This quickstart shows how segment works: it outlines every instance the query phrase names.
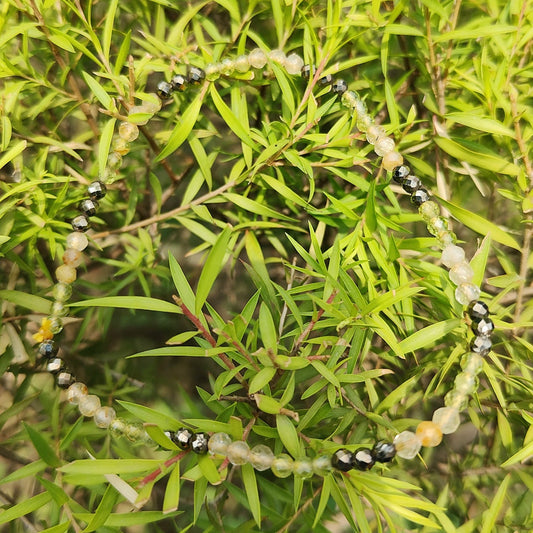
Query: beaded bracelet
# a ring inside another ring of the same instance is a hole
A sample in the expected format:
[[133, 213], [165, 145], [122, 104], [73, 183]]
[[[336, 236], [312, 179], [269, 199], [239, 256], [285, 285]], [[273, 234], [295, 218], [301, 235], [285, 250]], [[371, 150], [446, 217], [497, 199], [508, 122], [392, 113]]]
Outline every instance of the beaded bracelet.
[[[361, 448], [353, 452], [341, 447], [332, 455], [319, 455], [312, 460], [305, 457], [293, 458], [285, 453], [275, 456], [270, 448], [262, 444], [250, 448], [244, 440], [233, 441], [227, 433], [195, 433], [187, 428], [164, 432], [181, 450], [226, 457], [233, 466], [249, 463], [259, 472], [271, 468], [275, 476], [283, 478], [293, 474], [302, 478], [326, 474], [333, 469], [343, 472], [353, 469], [368, 470], [377, 462], [387, 463], [397, 455], [404, 459], [413, 459], [423, 447], [435, 447], [442, 441], [443, 435], [455, 432], [460, 424], [459, 412], [466, 407], [469, 395], [475, 392], [477, 376], [482, 371], [483, 359], [492, 348], [491, 334], [494, 328], [487, 304], [479, 300], [480, 289], [473, 281], [473, 270], [465, 259], [465, 252], [456, 242], [455, 235], [449, 230], [447, 220], [441, 216], [439, 207], [417, 177], [413, 175], [382, 126], [376, 125], [358, 94], [349, 90], [345, 80], [333, 79], [330, 75], [318, 76], [313, 65], [305, 65], [302, 58], [294, 53], [287, 56], [280, 50], [264, 51], [257, 47], [248, 54], [206, 65], [204, 70], [191, 66], [186, 74], [175, 74], [169, 82], [161, 81], [157, 87], [157, 95], [162, 101], [171, 98], [173, 93], [185, 91], [188, 87], [237, 73], [245, 73], [252, 69], [263, 69], [269, 61], [279, 64], [290, 74], [313, 80], [320, 87], [330, 86], [341, 102], [355, 116], [357, 129], [365, 135], [377, 156], [382, 157], [382, 165], [409, 196], [427, 225], [429, 233], [436, 237], [442, 252], [441, 261], [449, 270], [450, 280], [456, 285], [455, 298], [461, 305], [466, 306], [474, 337], [470, 344], [470, 350], [461, 360], [462, 371], [455, 378], [454, 387], [444, 398], [445, 406], [435, 410], [431, 420], [419, 422], [415, 432], [402, 430], [391, 442], [378, 441], [370, 448]], [[103, 176], [88, 186], [88, 197], [80, 203], [80, 214], [71, 221], [73, 230], [66, 238], [67, 248], [63, 256], [63, 264], [56, 269], [57, 282], [53, 289], [54, 300], [51, 315], [43, 320], [40, 329], [33, 337], [39, 342], [38, 352], [47, 362], [46, 369], [55, 376], [57, 386], [66, 390], [67, 402], [77, 405], [82, 416], [93, 417], [96, 425], [135, 440], [150, 440], [144, 429], [117, 418], [113, 408], [101, 405], [98, 397], [89, 393], [86, 385], [77, 381], [58, 353], [58, 346], [52, 338], [62, 330], [62, 319], [66, 314], [65, 304], [70, 298], [77, 268], [82, 262], [82, 251], [89, 245], [85, 233], [90, 227], [90, 218], [96, 214], [98, 203], [106, 194], [106, 184], [112, 182], [131, 143], [139, 136], [137, 125], [126, 121], [120, 124]], [[153, 116], [161, 107], [154, 100], [129, 109], [130, 115], [142, 113]]]

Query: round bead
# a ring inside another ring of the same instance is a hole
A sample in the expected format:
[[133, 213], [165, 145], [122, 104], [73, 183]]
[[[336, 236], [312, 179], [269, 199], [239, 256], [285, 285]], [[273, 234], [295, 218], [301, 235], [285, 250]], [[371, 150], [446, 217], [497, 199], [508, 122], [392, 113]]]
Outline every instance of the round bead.
[[184, 75], [180, 74], [176, 74], [178, 75], [173, 76], [171, 80], [171, 83], [174, 91], [178, 91], [181, 92], [185, 91], [186, 88], [188, 83], [187, 79]]
[[332, 471], [333, 467], [331, 463], [331, 457], [328, 455], [322, 455], [313, 459], [312, 464], [313, 471], [315, 474], [323, 477], [327, 475]]
[[[357, 116], [357, 121], [362, 120], [366, 125], [362, 131], [366, 131], [366, 129], [372, 125], [373, 121], [372, 117], [367, 113], [367, 109], [366, 104], [362, 101], [357, 93], [355, 93], [357, 96], [353, 109]], [[357, 126], [359, 130], [360, 129], [358, 124]], [[403, 164], [403, 157], [402, 162]], [[400, 164], [402, 163], [397, 163]]]
[[64, 389], [68, 389], [75, 381], [75, 379], [74, 375], [70, 372], [66, 370], [59, 372], [56, 376], [56, 385], [60, 388]]
[[189, 450], [191, 445], [191, 441], [194, 435], [192, 431], [187, 428], [179, 428], [173, 435], [172, 433], [171, 439], [180, 449], [185, 450]]
[[54, 285], [53, 290], [53, 295], [56, 300], [60, 302], [65, 302], [69, 300], [72, 294], [72, 286], [69, 284], [63, 282], [59, 282]]
[[173, 90], [172, 85], [169, 83], [164, 81], [160, 81], [157, 86], [156, 92], [158, 96], [162, 99], [167, 99], [171, 97]]
[[121, 156], [128, 154], [130, 150], [128, 142], [123, 139], [119, 137], [116, 137], [113, 142], [112, 148], [114, 152], [118, 153]]
[[326, 75], [320, 78], [319, 77], [318, 83], [319, 85], [324, 87], [328, 85], [331, 85], [333, 81], [331, 74], [326, 74]]
[[63, 360], [62, 359], [58, 357], [53, 357], [55, 358], [50, 359], [46, 366], [46, 370], [51, 373], [55, 374], [59, 373], [63, 369], [65, 365]]
[[120, 123], [118, 130], [119, 137], [125, 141], [129, 143], [134, 141], [138, 138], [139, 134], [139, 130], [137, 125], [125, 121]]
[[463, 305], [467, 305], [471, 302], [478, 299], [480, 295], [480, 289], [477, 285], [470, 283], [461, 283], [456, 289], [455, 293], [455, 297], [458, 302]]
[[255, 48], [249, 53], [248, 58], [249, 64], [254, 68], [258, 69], [262, 68], [266, 65], [267, 59], [266, 55], [263, 50], [259, 48]]
[[372, 450], [372, 455], [375, 461], [384, 463], [389, 462], [395, 457], [396, 453], [396, 449], [393, 443], [378, 441], [374, 446]]
[[315, 66], [313, 65], [304, 65], [301, 70], [301, 77], [307, 80], [313, 76], [315, 71]]
[[82, 233], [76, 232], [72, 232], [67, 235], [66, 240], [66, 244], [68, 248], [72, 248], [81, 252], [88, 246], [88, 240], [86, 235]]
[[[356, 128], [363, 133], [367, 132], [370, 127], [374, 125], [374, 121], [372, 117], [365, 112], [361, 112], [357, 111]], [[359, 104], [357, 104], [356, 111], [359, 107]], [[402, 160], [403, 163], [403, 157]]]
[[214, 81], [216, 80], [220, 77], [221, 73], [221, 69], [219, 64], [217, 63], [210, 63], [206, 65], [205, 69], [206, 79], [209, 81]]
[[56, 316], [51, 316], [49, 317], [48, 318], [48, 325], [49, 329], [53, 335], [56, 335], [61, 332], [63, 328], [63, 324], [60, 318]]
[[447, 407], [453, 407], [460, 411], [464, 410], [468, 404], [468, 399], [467, 395], [466, 395], [461, 392], [454, 389], [446, 394], [444, 398], [444, 402]]
[[284, 64], [286, 70], [289, 75], [296, 75], [300, 73], [303, 66], [304, 66], [304, 61], [297, 53], [293, 53], [288, 55], [286, 59]]
[[455, 432], [460, 425], [460, 421], [459, 412], [456, 408], [452, 407], [441, 407], [434, 412], [432, 418], [433, 423], [439, 427], [442, 434], [450, 434]]
[[271, 469], [273, 473], [276, 477], [283, 478], [289, 477], [293, 471], [293, 459], [288, 455], [283, 453], [276, 456], [272, 462]]
[[444, 217], [439, 216], [432, 218], [429, 222], [427, 226], [429, 232], [433, 235], [439, 235], [443, 232], [448, 232], [448, 221]]
[[133, 442], [139, 441], [146, 440], [146, 433], [143, 427], [139, 426], [138, 424], [134, 424], [130, 423], [131, 424], [126, 424], [124, 430], [123, 434], [125, 435], [127, 439]]
[[394, 180], [395, 181], [401, 185], [410, 174], [410, 168], [406, 165], [401, 165], [399, 166], [394, 168], [392, 172], [392, 176]]
[[151, 114], [147, 107], [143, 105], [133, 106], [128, 110], [128, 116], [130, 117], [137, 114], [140, 116], [135, 118], [135, 123], [138, 125], [145, 125], [151, 117], [145, 115]]
[[338, 449], [333, 455], [331, 459], [332, 466], [336, 469], [345, 472], [349, 471], [353, 468], [354, 454], [346, 449]]
[[78, 407], [80, 412], [83, 416], [90, 417], [94, 416], [95, 412], [101, 407], [100, 399], [95, 395], [85, 395], [80, 398], [78, 403]]
[[115, 418], [111, 423], [109, 427], [110, 432], [114, 435], [118, 437], [118, 436], [122, 436], [125, 432], [127, 427], [126, 423], [121, 419], [119, 418]]
[[240, 55], [234, 60], [235, 69], [237, 72], [242, 73], [249, 71], [250, 67], [250, 62], [249, 64], [248, 56], [244, 55]]
[[411, 201], [414, 205], [419, 206], [428, 201], [430, 197], [429, 193], [425, 188], [421, 187], [413, 193], [412, 193], [411, 197]]
[[403, 431], [397, 435], [394, 439], [394, 445], [398, 456], [405, 459], [413, 459], [419, 452], [422, 445], [420, 440], [416, 434], [410, 431]]
[[157, 98], [157, 95], [149, 92], [147, 96], [151, 96], [151, 98], [147, 100], [143, 100], [142, 104], [142, 108], [144, 109], [146, 113], [154, 114], [158, 112], [161, 108], [161, 103], [159, 98]]
[[82, 253], [75, 249], [71, 248], [67, 248], [64, 253], [62, 259], [65, 264], [73, 268], [78, 267], [81, 263], [83, 258]]
[[470, 352], [463, 357], [461, 361], [461, 367], [465, 373], [475, 376], [481, 372], [483, 368], [483, 357], [479, 354]]
[[45, 358], [49, 359], [55, 356], [58, 352], [58, 347], [56, 343], [52, 340], [45, 340], [39, 344], [38, 351], [39, 355]]
[[456, 265], [463, 263], [465, 260], [465, 254], [464, 249], [456, 245], [452, 244], [452, 245], [447, 246], [443, 249], [441, 257], [441, 261], [446, 267], [450, 268]]
[[465, 395], [470, 395], [476, 388], [476, 376], [469, 373], [463, 371], [456, 376], [454, 382], [455, 389], [459, 392]]
[[220, 66], [220, 73], [226, 76], [230, 76], [234, 73], [235, 69], [235, 65], [233, 60], [227, 58], [222, 61], [222, 62]]
[[[443, 248], [456, 243], [457, 239], [455, 234], [451, 231], [447, 230], [439, 231], [433, 234], [437, 237], [439, 247]], [[429, 230], [429, 225], [428, 228]]]
[[386, 133], [383, 127], [379, 125], [371, 125], [366, 132], [366, 138], [368, 143], [374, 145], [381, 138], [386, 137]]
[[383, 166], [387, 171], [391, 171], [395, 168], [403, 163], [403, 156], [397, 151], [394, 150], [384, 154], [382, 161]]
[[107, 168], [111, 169], [112, 170], [117, 170], [121, 167], [122, 163], [122, 156], [119, 152], [115, 151], [114, 151], [109, 154], [107, 161]]
[[375, 462], [371, 450], [367, 448], [363, 448], [358, 450], [354, 454], [354, 459], [353, 463], [355, 468], [359, 470], [365, 471], [371, 469]]
[[379, 137], [375, 143], [374, 148], [374, 152], [380, 157], [395, 150], [395, 144], [394, 140], [390, 137], [384, 136], [386, 137]]
[[358, 95], [353, 91], [346, 91], [342, 94], [341, 99], [341, 104], [347, 108], [351, 110], [353, 109], [358, 99]]
[[203, 454], [207, 453], [208, 449], [208, 444], [209, 438], [208, 434], [201, 432], [194, 434], [190, 442], [190, 447], [193, 452], [199, 454]]
[[84, 215], [77, 215], [71, 222], [72, 228], [76, 231], [83, 232], [87, 231], [89, 228], [89, 222], [88, 218]]
[[205, 78], [205, 73], [202, 69], [195, 67], [191, 67], [188, 71], [188, 82], [192, 85], [197, 85], [201, 83]]
[[473, 322], [471, 327], [473, 332], [477, 335], [484, 336], [489, 336], [493, 332], [494, 328], [494, 324], [490, 318], [484, 318], [477, 322]]
[[94, 421], [97, 427], [102, 428], [108, 428], [116, 417], [116, 413], [114, 409], [107, 406], [98, 408], [94, 414]]
[[489, 317], [489, 310], [488, 306], [485, 302], [481, 301], [474, 301], [476, 302], [471, 302], [468, 308], [468, 313], [470, 317], [473, 321], [480, 321]]
[[98, 200], [104, 198], [106, 194], [107, 190], [106, 186], [100, 181], [94, 181], [89, 185], [87, 190], [89, 195], [92, 200]]
[[73, 283], [76, 279], [77, 273], [75, 268], [67, 264], [63, 264], [56, 268], [55, 273], [56, 277], [58, 281], [64, 283], [69, 284]]
[[303, 479], [307, 479], [313, 476], [313, 470], [312, 461], [305, 457], [298, 457], [294, 460], [293, 467], [293, 474], [297, 477], [299, 477]]
[[437, 203], [433, 201], [428, 201], [419, 206], [419, 214], [427, 224], [432, 218], [439, 216], [440, 211]]
[[271, 50], [268, 54], [268, 58], [272, 61], [281, 65], [284, 66], [287, 58], [285, 54], [282, 50], [278, 49], [273, 49], [275, 50]]
[[407, 193], [411, 194], [413, 193], [421, 187], [421, 182], [419, 178], [415, 176], [411, 175], [410, 175], [402, 182], [402, 187]]
[[98, 202], [95, 200], [89, 199], [85, 199], [80, 202], [79, 207], [80, 211], [85, 215], [89, 217], [95, 215], [97, 211], [98, 206]]
[[473, 277], [474, 273], [472, 269], [469, 264], [465, 261], [458, 263], [453, 265], [450, 270], [449, 275], [450, 279], [454, 284], [459, 285], [463, 283], [468, 283], [472, 282]]
[[336, 79], [332, 84], [331, 89], [332, 87], [332, 92], [340, 96], [346, 91], [348, 87], [345, 81], [341, 79]]
[[255, 469], [259, 471], [264, 471], [270, 468], [274, 459], [274, 455], [272, 451], [269, 447], [265, 445], [260, 444], [255, 446], [251, 449], [249, 453], [248, 460]]
[[471, 342], [470, 347], [471, 351], [478, 354], [482, 356], [486, 356], [490, 351], [492, 347], [492, 342], [489, 336], [476, 336]]
[[51, 316], [55, 318], [63, 317], [67, 315], [68, 314], [68, 310], [67, 309], [63, 303], [58, 301], [54, 301], [52, 305], [51, 312]]
[[247, 443], [243, 441], [233, 441], [227, 448], [227, 456], [229, 461], [234, 465], [242, 465], [248, 462], [249, 452], [250, 454], [250, 449]]
[[211, 454], [216, 455], [226, 456], [228, 447], [232, 441], [231, 437], [225, 433], [219, 432], [212, 435], [208, 443], [208, 448]]
[[83, 383], [79, 382], [76, 382], [71, 385], [66, 392], [67, 397], [67, 401], [71, 404], [76, 405], [79, 403], [80, 399], [88, 394], [88, 390], [87, 386]]
[[417, 427], [416, 431], [416, 435], [419, 439], [423, 447], [434, 447], [438, 445], [442, 440], [442, 432], [437, 424], [431, 421], [422, 421]]

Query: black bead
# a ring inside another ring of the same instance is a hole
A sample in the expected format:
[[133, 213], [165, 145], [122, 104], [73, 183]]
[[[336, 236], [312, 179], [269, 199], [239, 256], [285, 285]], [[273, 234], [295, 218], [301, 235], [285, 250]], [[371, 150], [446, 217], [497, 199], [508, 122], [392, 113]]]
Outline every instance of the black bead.
[[173, 91], [173, 87], [171, 84], [164, 81], [160, 81], [157, 86], [156, 92], [160, 99], [167, 99], [171, 97]]
[[95, 215], [97, 211], [98, 206], [98, 202], [95, 200], [89, 199], [85, 199], [80, 202], [79, 208], [82, 212], [84, 214], [89, 217]]
[[64, 362], [61, 358], [55, 357], [49, 361], [46, 367], [47, 371], [53, 374], [56, 374], [60, 372], [64, 369]]
[[430, 196], [429, 192], [424, 188], [422, 187], [418, 189], [411, 195], [411, 201], [414, 205], [419, 206], [425, 202], [429, 200]]
[[476, 335], [485, 336], [489, 336], [494, 329], [494, 324], [490, 318], [485, 318], [478, 321], [472, 322], [471, 328]]
[[195, 67], [191, 67], [188, 71], [188, 81], [190, 84], [197, 85], [201, 83], [204, 78], [205, 80], [205, 73], [202, 69]]
[[346, 449], [340, 449], [333, 454], [331, 462], [333, 467], [343, 472], [346, 472], [353, 469], [354, 463], [354, 454]]
[[186, 77], [180, 74], [176, 74], [178, 75], [173, 76], [171, 80], [171, 83], [173, 90], [181, 92], [185, 91], [186, 87], [187, 87], [188, 81]]
[[336, 94], [340, 96], [348, 89], [348, 87], [345, 81], [341, 79], [337, 79], [332, 85], [332, 91]]
[[46, 340], [39, 344], [38, 351], [39, 355], [48, 359], [54, 357], [58, 352], [58, 347], [53, 340]]
[[100, 181], [96, 181], [91, 183], [88, 187], [88, 192], [92, 200], [99, 200], [105, 197], [107, 190], [105, 184]]
[[375, 462], [370, 449], [366, 448], [363, 448], [356, 451], [354, 455], [354, 459], [353, 463], [355, 468], [359, 470], [365, 471], [371, 469]]
[[408, 193], [412, 194], [413, 193], [421, 187], [421, 182], [419, 178], [415, 176], [411, 175], [410, 175], [403, 181], [402, 185], [403, 189]]
[[329, 74], [327, 74], [319, 79], [318, 82], [319, 85], [324, 86], [331, 85], [333, 80], [331, 75]]
[[68, 371], [61, 371], [56, 377], [56, 382], [57, 386], [63, 389], [66, 389], [70, 387], [75, 381], [75, 379], [73, 375]]
[[477, 353], [482, 356], [486, 356], [490, 351], [492, 347], [492, 342], [489, 336], [477, 336], [471, 341], [470, 348], [472, 352]]
[[315, 66], [313, 65], [304, 65], [301, 70], [301, 75], [304, 79], [308, 79], [314, 74], [315, 70]]
[[396, 450], [394, 444], [382, 441], [378, 441], [374, 446], [372, 450], [372, 455], [375, 461], [384, 463], [389, 462], [394, 458], [396, 454]]
[[209, 437], [206, 433], [201, 432], [194, 434], [190, 442], [191, 450], [195, 453], [199, 454], [203, 454], [207, 453], [208, 449], [208, 445]]
[[193, 432], [186, 428], [181, 428], [175, 432], [171, 437], [171, 439], [177, 446], [183, 450], [190, 450], [191, 441], [194, 435]]
[[489, 309], [486, 303], [482, 301], [476, 301], [470, 303], [468, 309], [468, 313], [471, 319], [476, 322], [485, 319], [489, 316]]
[[72, 228], [76, 231], [80, 232], [84, 232], [88, 230], [90, 225], [89, 222], [88, 218], [84, 215], [77, 215], [71, 222]]
[[410, 174], [410, 169], [409, 167], [405, 165], [401, 165], [394, 168], [392, 172], [393, 179], [398, 183], [403, 184], [406, 179]]

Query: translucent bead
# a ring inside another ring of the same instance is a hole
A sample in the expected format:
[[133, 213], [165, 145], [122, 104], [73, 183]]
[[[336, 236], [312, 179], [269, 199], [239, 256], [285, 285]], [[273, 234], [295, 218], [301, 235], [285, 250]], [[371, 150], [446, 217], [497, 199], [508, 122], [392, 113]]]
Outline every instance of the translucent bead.
[[70, 386], [66, 392], [67, 400], [71, 404], [78, 405], [80, 399], [88, 394], [88, 390], [87, 386], [83, 383], [79, 382], [75, 382]]
[[94, 421], [97, 427], [102, 428], [108, 428], [113, 421], [116, 417], [116, 413], [114, 409], [110, 407], [106, 406], [104, 407], [98, 408], [94, 414]]
[[63, 303], [58, 301], [54, 301], [52, 305], [51, 312], [51, 316], [55, 318], [56, 317], [64, 317], [68, 314], [68, 310], [67, 309]]
[[255, 48], [249, 53], [248, 58], [249, 64], [254, 68], [259, 69], [265, 66], [267, 61], [267, 57], [263, 50], [259, 48]]
[[60, 372], [64, 367], [64, 362], [61, 358], [57, 357], [54, 358], [49, 360], [48, 364], [46, 366], [46, 370], [52, 374], [56, 374]]
[[341, 99], [341, 104], [345, 107], [351, 110], [353, 109], [357, 101], [358, 100], [357, 95], [354, 91], [347, 91], [342, 94]]
[[443, 434], [450, 434], [455, 432], [460, 425], [460, 421], [459, 412], [456, 408], [452, 407], [441, 407], [434, 412], [432, 419], [433, 423], [437, 425], [440, 429]]
[[373, 126], [374, 125], [374, 121], [372, 117], [366, 113], [362, 114], [358, 113], [356, 121], [356, 126], [359, 131], [363, 133], [367, 132], [369, 128]]
[[289, 477], [293, 471], [293, 459], [289, 455], [285, 454], [280, 454], [274, 458], [271, 467], [272, 472], [276, 477], [283, 478]]
[[121, 436], [125, 433], [127, 426], [125, 422], [121, 419], [119, 418], [115, 418], [111, 423], [109, 427], [109, 429], [113, 435], [118, 436], [116, 437]]
[[277, 49], [273, 49], [275, 50], [271, 50], [268, 54], [268, 58], [272, 61], [281, 65], [284, 66], [287, 58], [286, 57], [285, 53], [281, 50]]
[[234, 441], [228, 446], [227, 451], [227, 456], [230, 462], [234, 465], [242, 465], [248, 462], [249, 453], [250, 451], [249, 447], [247, 443], [243, 441]]
[[62, 283], [69, 284], [73, 283], [76, 279], [77, 273], [75, 268], [69, 265], [63, 264], [56, 268], [55, 273], [57, 280]]
[[72, 294], [72, 286], [69, 284], [63, 282], [59, 282], [54, 285], [53, 289], [53, 293], [54, 299], [60, 302], [65, 302], [69, 300]]
[[286, 70], [289, 75], [295, 75], [300, 74], [301, 70], [304, 65], [303, 59], [296, 53], [292, 53], [285, 59], [284, 65]]
[[[371, 125], [372, 125], [373, 119], [368, 115], [367, 110], [366, 104], [358, 97], [354, 103], [353, 109], [356, 114], [357, 118], [357, 123], [361, 120], [366, 123], [366, 127], [364, 131]], [[358, 130], [359, 126], [357, 124]]]
[[433, 235], [438, 235], [440, 232], [448, 230], [448, 223], [446, 219], [440, 216], [437, 216], [430, 220], [427, 226], [429, 232]]
[[160, 100], [155, 93], [149, 93], [150, 99], [144, 100], [142, 104], [143, 108], [149, 113], [154, 114], [158, 112], [161, 108], [161, 102]]
[[144, 125], [148, 122], [152, 115], [146, 106], [142, 105], [137, 106], [132, 106], [129, 110], [129, 116], [134, 115], [139, 115], [135, 119], [135, 123], [139, 125]]
[[72, 232], [66, 236], [66, 244], [68, 248], [72, 248], [81, 252], [88, 246], [88, 239], [86, 235], [82, 233], [78, 232]]
[[476, 376], [482, 371], [483, 367], [483, 357], [477, 353], [470, 352], [463, 357], [461, 363], [461, 367], [463, 371], [471, 375]]
[[403, 431], [397, 435], [394, 439], [394, 443], [397, 455], [402, 458], [407, 459], [413, 459], [419, 452], [422, 445], [419, 439], [416, 434], [410, 431]]
[[416, 431], [416, 435], [419, 439], [423, 447], [434, 447], [439, 445], [442, 440], [442, 432], [439, 426], [435, 423], [431, 421], [422, 421], [417, 427]]
[[374, 147], [374, 151], [379, 157], [383, 156], [387, 153], [391, 152], [395, 150], [395, 144], [394, 140], [390, 137], [379, 137], [376, 141]]
[[49, 326], [48, 324], [49, 329], [53, 335], [56, 335], [61, 332], [63, 328], [63, 324], [61, 319], [59, 317], [55, 316], [50, 316], [49, 318], [48, 316]]
[[118, 169], [121, 167], [122, 163], [122, 156], [117, 152], [111, 152], [108, 157], [107, 162], [107, 166], [111, 169]]
[[64, 253], [62, 259], [65, 264], [71, 267], [75, 268], [81, 264], [83, 258], [82, 253], [75, 249], [71, 248], [67, 248]]
[[303, 479], [307, 479], [313, 476], [313, 469], [311, 460], [306, 457], [299, 457], [294, 460], [293, 467], [293, 473], [294, 475]]
[[128, 154], [130, 150], [128, 142], [123, 139], [119, 137], [114, 140], [112, 148], [113, 152], [117, 153], [122, 156], [126, 155]]
[[437, 237], [440, 248], [444, 248], [450, 245], [455, 244], [457, 240], [455, 235], [452, 231], [448, 230], [442, 230], [444, 231], [439, 231], [434, 235]]
[[220, 76], [221, 72], [220, 71], [220, 65], [216, 63], [210, 63], [205, 66], [205, 70], [206, 78], [209, 81], [213, 81], [217, 80]]
[[249, 452], [248, 461], [256, 470], [260, 471], [264, 471], [270, 468], [274, 459], [274, 455], [272, 451], [269, 447], [265, 445], [260, 444], [253, 447]]
[[455, 389], [466, 396], [471, 394], [476, 388], [476, 376], [463, 371], [457, 375], [454, 381]]
[[120, 138], [129, 143], [134, 141], [138, 138], [139, 134], [139, 130], [137, 125], [125, 121], [120, 123], [118, 130], [118, 135], [119, 133]]
[[384, 154], [382, 161], [383, 167], [388, 171], [392, 171], [396, 167], [402, 165], [404, 160], [402, 155], [394, 150]]
[[94, 416], [95, 412], [101, 407], [100, 400], [97, 396], [93, 395], [88, 395], [81, 397], [78, 403], [79, 412], [84, 416], [90, 417]]
[[127, 439], [133, 442], [146, 440], [146, 433], [143, 427], [139, 426], [138, 424], [134, 424], [130, 423], [131, 424], [126, 424], [123, 433]]
[[464, 410], [468, 404], [468, 397], [464, 394], [454, 389], [446, 394], [444, 398], [444, 402], [447, 407], [453, 407], [460, 411]]
[[469, 283], [472, 281], [474, 273], [472, 269], [469, 264], [465, 260], [452, 266], [450, 270], [449, 275], [450, 279], [454, 284], [459, 285], [463, 283]]
[[313, 459], [312, 464], [313, 472], [318, 475], [323, 477], [329, 474], [333, 469], [331, 462], [331, 457], [328, 455], [322, 455]]
[[220, 66], [220, 70], [222, 74], [226, 76], [230, 76], [234, 73], [235, 69], [235, 65], [233, 61], [231, 59], [227, 58], [222, 61], [222, 62]]
[[467, 305], [471, 302], [475, 300], [479, 299], [480, 293], [480, 289], [477, 285], [470, 283], [461, 283], [456, 289], [455, 293], [455, 297], [458, 302], [463, 305]]
[[236, 58], [234, 62], [236, 71], [242, 73], [249, 71], [250, 67], [248, 56], [244, 55], [241, 55]]
[[383, 137], [386, 137], [386, 133], [383, 127], [378, 125], [373, 125], [368, 128], [366, 132], [366, 136], [367, 142], [373, 145], [377, 142], [377, 140]]
[[419, 208], [419, 214], [427, 224], [432, 218], [439, 216], [440, 212], [439, 207], [437, 203], [433, 201], [429, 201], [422, 204]]
[[208, 448], [211, 454], [216, 455], [226, 456], [228, 447], [232, 441], [231, 437], [225, 433], [220, 432], [212, 435], [208, 443]]

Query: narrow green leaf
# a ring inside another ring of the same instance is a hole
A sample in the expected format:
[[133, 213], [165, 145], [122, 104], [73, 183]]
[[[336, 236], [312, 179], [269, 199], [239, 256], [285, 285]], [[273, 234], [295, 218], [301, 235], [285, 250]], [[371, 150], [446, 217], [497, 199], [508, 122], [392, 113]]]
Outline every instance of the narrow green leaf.
[[195, 309], [195, 295], [184, 273], [179, 264], [171, 253], [169, 253], [169, 264], [173, 281], [180, 298], [189, 310]]
[[100, 138], [98, 150], [98, 166], [100, 175], [104, 175], [103, 174], [107, 165], [107, 161], [114, 132], [114, 127], [116, 122], [116, 118], [111, 118], [107, 122], [102, 131]]
[[82, 76], [92, 92], [105, 109], [111, 109], [112, 103], [112, 99], [98, 81], [91, 76], [85, 71], [82, 71]]
[[111, 296], [86, 300], [78, 302], [72, 303], [71, 306], [76, 307], [106, 307], [132, 309], [180, 314], [182, 313], [181, 309], [177, 306], [169, 302], [148, 297], [132, 296]]
[[28, 514], [39, 509], [51, 501], [52, 497], [48, 492], [44, 492], [25, 500], [20, 503], [13, 506], [0, 513], [0, 524], [4, 524]]
[[262, 303], [260, 307], [259, 316], [259, 326], [261, 339], [265, 348], [275, 354], [277, 353], [278, 343], [277, 333], [271, 313], [265, 303]]
[[0, 485], [32, 476], [33, 477], [47, 468], [47, 463], [41, 459], [38, 460], [23, 466], [12, 472], [0, 480]]
[[59, 468], [62, 472], [70, 474], [133, 474], [149, 472], [160, 467], [162, 462], [160, 460], [138, 459], [100, 459], [96, 460], [88, 459], [83, 460], [77, 460], [70, 463]]
[[82, 533], [89, 533], [97, 530], [105, 524], [113, 509], [117, 501], [118, 494], [117, 493], [112, 486], [108, 486], [102, 498], [94, 515], [93, 514], [91, 520]]
[[0, 299], [8, 301], [14, 304], [39, 313], [45, 314], [49, 314], [51, 310], [51, 304], [50, 300], [19, 291], [11, 290], [0, 290]]
[[482, 525], [480, 533], [490, 533], [496, 531], [497, 529], [496, 523], [504, 502], [509, 484], [511, 480], [511, 474], [507, 474], [503, 480], [499, 485], [498, 489], [488, 509], [484, 512]]
[[145, 406], [125, 401], [117, 400], [118, 403], [137, 418], [144, 422], [155, 424], [163, 430], [176, 430], [183, 426], [183, 422], [170, 416]]
[[227, 200], [244, 209], [254, 214], [277, 220], [281, 220], [292, 221], [292, 219], [254, 200], [234, 193], [225, 193], [224, 196]]
[[398, 343], [403, 353], [414, 352], [421, 348], [431, 346], [436, 341], [443, 337], [451, 331], [460, 326], [462, 322], [461, 319], [448, 319], [431, 325], [421, 329], [412, 334]]
[[205, 348], [194, 346], [177, 346], [175, 347], [165, 347], [148, 350], [127, 356], [128, 358], [145, 357], [169, 357], [167, 356], [176, 357], [213, 357], [219, 354], [228, 352], [230, 349], [224, 347], [210, 348]]
[[279, 436], [285, 447], [294, 458], [300, 456], [301, 445], [299, 439], [297, 431], [292, 421], [286, 415], [276, 415], [276, 425]]
[[[140, 512], [117, 513], [109, 515], [104, 525], [110, 527], [126, 527], [138, 525], [142, 525], [160, 521], [166, 518], [170, 518], [181, 513], [179, 512], [165, 514], [160, 511], [142, 511]], [[74, 513], [74, 517], [78, 520], [86, 522], [90, 522], [90, 521], [94, 515], [90, 513]]]
[[8, 163], [18, 156], [19, 154], [23, 152], [27, 145], [27, 141], [24, 140], [17, 143], [4, 154], [0, 158], [0, 168], [2, 168]]
[[69, 529], [71, 525], [71, 521], [67, 521], [55, 526], [42, 530], [41, 533], [65, 533], [70, 530]]
[[255, 473], [252, 465], [248, 463], [241, 466], [242, 477], [246, 494], [251, 512], [258, 527], [261, 527], [261, 509]]
[[174, 467], [170, 474], [167, 484], [164, 497], [162, 511], [166, 514], [177, 510], [179, 505], [180, 491], [181, 486], [180, 477], [180, 464], [178, 461], [174, 466]]
[[276, 192], [290, 201], [300, 206], [305, 208], [309, 205], [298, 193], [294, 191], [281, 181], [265, 174], [261, 174], [260, 176], [263, 181], [275, 192]]
[[30, 426], [24, 423], [24, 426], [33, 444], [39, 455], [46, 463], [54, 468], [60, 466], [61, 462], [53, 450], [50, 446], [48, 442], [41, 433]]
[[262, 389], [265, 385], [269, 383], [276, 373], [276, 368], [272, 367], [263, 367], [250, 381], [248, 393], [252, 394]]
[[318, 505], [316, 512], [315, 517], [313, 524], [313, 530], [317, 526], [329, 501], [330, 493], [331, 489], [331, 485], [334, 481], [333, 480], [333, 476], [327, 475], [329, 476], [324, 477]]
[[472, 112], [452, 112], [445, 115], [447, 119], [466, 126], [469, 128], [496, 135], [502, 135], [515, 138], [515, 134], [513, 130], [505, 126], [496, 120], [476, 114], [473, 110]]
[[340, 388], [340, 383], [338, 379], [334, 373], [328, 368], [326, 366], [322, 361], [316, 360], [311, 361], [311, 365], [316, 369], [318, 374], [327, 380], [336, 387]]
[[533, 441], [531, 441], [522, 448], [508, 459], [500, 465], [503, 468], [508, 467], [518, 463], [524, 462], [529, 459], [533, 456]]
[[118, 4], [118, 0], [111, 0], [106, 6], [107, 10], [106, 11], [105, 21], [103, 33], [102, 46], [102, 50], [105, 57], [109, 60], [110, 49], [112, 38], [112, 32], [113, 32], [115, 16]]

